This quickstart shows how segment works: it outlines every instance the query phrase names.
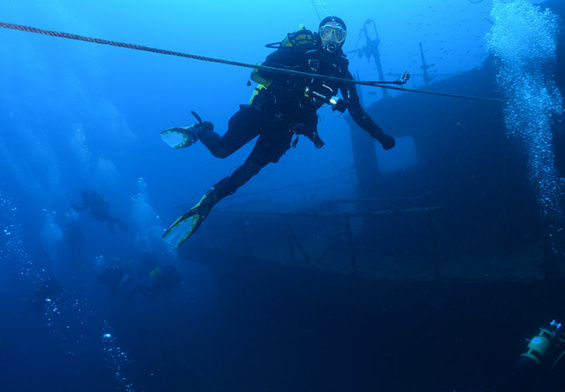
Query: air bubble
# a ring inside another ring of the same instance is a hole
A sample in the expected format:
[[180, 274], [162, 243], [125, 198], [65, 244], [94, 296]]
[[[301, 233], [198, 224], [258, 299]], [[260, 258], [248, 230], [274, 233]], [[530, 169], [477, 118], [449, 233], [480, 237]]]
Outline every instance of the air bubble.
[[564, 180], [555, 169], [554, 145], [551, 124], [554, 118], [563, 115], [564, 111], [562, 104], [563, 99], [554, 81], [550, 71], [556, 60], [558, 24], [557, 18], [549, 9], [543, 10], [525, 0], [515, 0], [511, 2], [503, 0], [495, 0], [491, 14], [496, 23], [487, 37], [490, 49], [494, 54], [498, 62], [499, 70], [497, 81], [507, 100], [505, 111], [505, 121], [508, 134], [521, 138], [528, 150], [529, 179], [536, 189], [538, 196], [538, 203], [545, 216], [561, 215], [560, 204], [562, 200]]

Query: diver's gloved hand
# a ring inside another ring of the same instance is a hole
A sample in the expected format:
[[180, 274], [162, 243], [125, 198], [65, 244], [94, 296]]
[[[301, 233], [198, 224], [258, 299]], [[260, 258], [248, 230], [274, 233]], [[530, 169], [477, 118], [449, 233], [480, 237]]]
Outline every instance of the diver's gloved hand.
[[378, 136], [377, 139], [381, 145], [382, 145], [383, 149], [388, 150], [396, 146], [396, 144], [395, 139], [391, 136], [383, 133], [383, 134]]
[[202, 121], [201, 117], [195, 112], [191, 110], [191, 114], [196, 118], [197, 122], [197, 123], [187, 128], [193, 128], [192, 132], [197, 141], [200, 138], [201, 132], [206, 131], [212, 131], [213, 129], [213, 124], [207, 121]]
[[392, 148], [396, 145], [395, 139], [391, 136], [386, 134], [381, 127], [380, 127], [366, 114], [362, 116], [359, 121], [359, 110], [354, 108], [352, 113], [353, 119], [358, 118], [357, 123], [370, 134], [373, 138], [377, 139], [384, 149], [388, 150]]

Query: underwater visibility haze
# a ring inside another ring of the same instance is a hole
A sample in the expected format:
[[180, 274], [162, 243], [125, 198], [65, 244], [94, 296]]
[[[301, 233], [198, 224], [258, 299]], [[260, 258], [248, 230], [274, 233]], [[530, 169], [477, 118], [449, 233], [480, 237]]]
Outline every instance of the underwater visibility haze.
[[[565, 136], [563, 125], [563, 6], [560, 1], [492, 0], [352, 1], [291, 0], [284, 2], [51, 0], [3, 0], [0, 7], [0, 390], [8, 392], [54, 391], [441, 391], [486, 390], [503, 379], [522, 348], [520, 337], [553, 317], [565, 321], [565, 309], [544, 314], [559, 297], [545, 285], [550, 301], [522, 301], [537, 313], [523, 325], [513, 318], [528, 312], [511, 301], [532, 294], [519, 284], [563, 279], [563, 147]], [[237, 192], [220, 201], [196, 234], [179, 247], [162, 237], [166, 229], [221, 179], [232, 174], [250, 155], [255, 140], [224, 159], [215, 158], [199, 141], [187, 148], [173, 149], [161, 140], [162, 130], [195, 124], [193, 111], [222, 135], [231, 118], [256, 90], [250, 69], [233, 63], [258, 64], [275, 50], [264, 45], [278, 42], [302, 25], [316, 32], [323, 17], [338, 16], [348, 25], [343, 49], [355, 80], [392, 82], [408, 71], [411, 79], [396, 89], [357, 86], [362, 106], [397, 144], [389, 150], [359, 132], [347, 111], [343, 115], [326, 104], [317, 111], [322, 149], [303, 136], [276, 162], [266, 166]], [[518, 327], [492, 344], [500, 349], [497, 355], [473, 358], [462, 349], [475, 350], [499, 306], [507, 310], [505, 325]], [[190, 58], [17, 30], [9, 24], [188, 54]]]

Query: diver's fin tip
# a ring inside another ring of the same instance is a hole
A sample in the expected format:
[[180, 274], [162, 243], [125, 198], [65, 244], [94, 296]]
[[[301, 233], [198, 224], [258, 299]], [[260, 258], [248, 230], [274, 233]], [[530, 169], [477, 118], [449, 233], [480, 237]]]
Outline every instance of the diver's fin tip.
[[202, 123], [202, 120], [200, 116], [195, 112], [191, 110], [191, 114], [195, 117], [198, 122], [198, 123]]

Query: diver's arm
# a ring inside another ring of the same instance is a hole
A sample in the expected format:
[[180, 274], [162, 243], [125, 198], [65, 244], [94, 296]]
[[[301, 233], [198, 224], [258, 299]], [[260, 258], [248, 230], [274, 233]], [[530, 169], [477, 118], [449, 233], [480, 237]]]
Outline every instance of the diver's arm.
[[[386, 151], [396, 146], [395, 141], [393, 137], [385, 134], [381, 127], [379, 127], [365, 110], [361, 106], [358, 94], [354, 84], [352, 83], [347, 83], [345, 87], [341, 89], [344, 97], [348, 102], [348, 110], [356, 124], [357, 124], [371, 136], [379, 141], [379, 142]], [[349, 71], [347, 71], [346, 78], [353, 80], [353, 78]]]

